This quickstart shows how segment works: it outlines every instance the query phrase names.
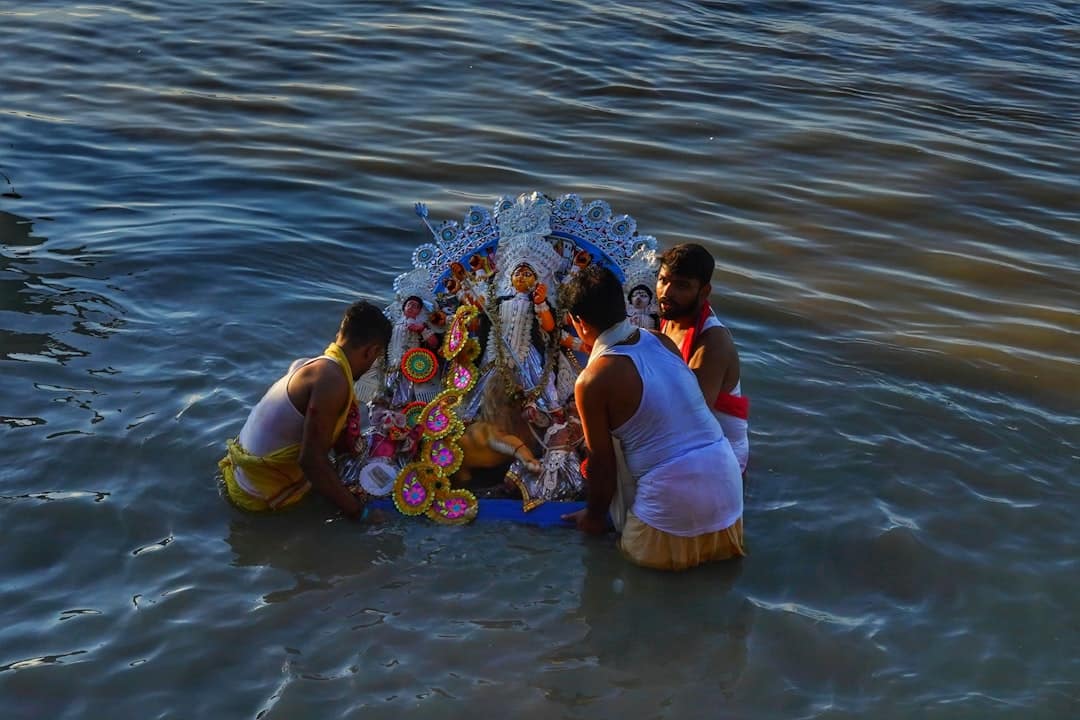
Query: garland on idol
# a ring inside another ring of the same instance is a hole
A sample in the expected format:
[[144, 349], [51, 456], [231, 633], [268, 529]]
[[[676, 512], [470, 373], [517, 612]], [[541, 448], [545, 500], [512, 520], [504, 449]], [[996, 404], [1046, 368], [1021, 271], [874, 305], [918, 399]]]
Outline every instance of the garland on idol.
[[[444, 339], [440, 353], [450, 364], [443, 383], [443, 390], [420, 410], [417, 420], [424, 437], [417, 460], [408, 464], [398, 473], [393, 490], [393, 502], [401, 513], [412, 516], [423, 515], [442, 524], [465, 524], [475, 518], [478, 511], [478, 500], [469, 490], [452, 487], [450, 477], [461, 465], [463, 453], [458, 441], [465, 429], [464, 423], [457, 415], [456, 410], [463, 398], [477, 384], [478, 370], [475, 361], [479, 353], [479, 342], [470, 335], [468, 328], [479, 312], [475, 306], [463, 305], [456, 312]], [[435, 374], [424, 372], [428, 380]]]

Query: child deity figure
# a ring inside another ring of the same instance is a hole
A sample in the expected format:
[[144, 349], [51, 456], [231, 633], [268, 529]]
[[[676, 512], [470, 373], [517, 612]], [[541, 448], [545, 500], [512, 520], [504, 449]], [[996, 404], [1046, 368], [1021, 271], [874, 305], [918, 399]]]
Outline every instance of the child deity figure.
[[423, 345], [431, 349], [438, 348], [439, 340], [428, 319], [428, 314], [424, 308], [423, 300], [419, 296], [411, 295], [403, 302], [401, 316], [394, 325], [389, 350], [389, 357], [392, 367], [396, 367], [407, 350]]
[[632, 288], [627, 296], [627, 313], [630, 323], [638, 328], [654, 330], [658, 328], [658, 309], [655, 302], [652, 290], [644, 284], [639, 284]]

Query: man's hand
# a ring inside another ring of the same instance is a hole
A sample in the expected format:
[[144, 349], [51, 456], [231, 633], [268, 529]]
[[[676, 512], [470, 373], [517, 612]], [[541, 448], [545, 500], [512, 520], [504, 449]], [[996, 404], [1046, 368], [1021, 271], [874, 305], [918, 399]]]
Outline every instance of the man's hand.
[[597, 518], [586, 509], [582, 509], [573, 513], [561, 515], [561, 520], [574, 523], [579, 530], [591, 535], [602, 535], [607, 533], [608, 525], [606, 517]]

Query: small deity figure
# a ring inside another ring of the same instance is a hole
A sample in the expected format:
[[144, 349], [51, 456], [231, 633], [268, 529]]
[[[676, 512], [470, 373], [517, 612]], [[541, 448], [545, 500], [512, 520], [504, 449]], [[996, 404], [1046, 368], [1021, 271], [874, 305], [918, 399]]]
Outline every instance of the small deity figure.
[[431, 349], [437, 348], [439, 344], [439, 339], [430, 321], [422, 299], [415, 295], [409, 295], [402, 304], [402, 315], [395, 323], [389, 349], [389, 356], [391, 367], [396, 367], [407, 350], [423, 345]]
[[487, 283], [479, 281], [470, 276], [461, 262], [453, 260], [450, 264], [450, 275], [445, 282], [445, 288], [447, 293], [456, 297], [459, 303], [470, 305], [480, 308], [484, 307], [487, 290]]
[[627, 296], [627, 313], [630, 323], [638, 328], [654, 330], [658, 328], [658, 309], [655, 302], [652, 290], [644, 284], [638, 284], [631, 289]]
[[399, 468], [414, 456], [419, 445], [420, 427], [408, 428], [404, 414], [389, 407], [385, 399], [376, 399], [369, 403], [369, 415], [372, 426], [362, 433], [366, 441], [366, 453], [355, 456], [338, 456], [334, 462], [340, 477], [350, 491], [359, 496], [384, 496], [390, 492]]
[[587, 250], [582, 248], [574, 252], [572, 264], [568, 271], [568, 277], [573, 275], [579, 272], [590, 264], [593, 259], [591, 253]]
[[584, 439], [584, 434], [574, 401], [571, 397], [564, 409], [556, 409], [551, 415], [551, 423], [545, 432], [543, 443], [545, 449], [538, 472], [515, 465], [526, 505], [534, 505], [542, 501], [571, 499], [580, 496], [584, 486], [584, 480], [581, 474], [581, 457], [579, 453]]
[[544, 377], [545, 347], [553, 336], [559, 347], [567, 351], [584, 352], [582, 340], [561, 326], [556, 334], [554, 314], [547, 300], [547, 285], [539, 281], [530, 263], [518, 263], [511, 275], [511, 283], [515, 293], [512, 297], [502, 299], [500, 310], [501, 325], [505, 341], [504, 352], [511, 355], [510, 366], [516, 372], [523, 390], [537, 390], [545, 408], [558, 408], [573, 395], [573, 384], [580, 369], [576, 368], [564, 351], [556, 349], [555, 365], [551, 367], [549, 374]]
[[373, 425], [368, 455], [369, 461], [377, 459], [392, 461], [399, 456], [410, 457], [417, 447], [418, 432], [413, 432], [408, 428], [404, 414], [384, 406], [376, 405], [371, 409], [371, 421]]
[[491, 255], [477, 252], [470, 256], [468, 261], [471, 272], [474, 279], [474, 284], [478, 285], [482, 284], [486, 291], [486, 285], [494, 275], [494, 267]]
[[428, 320], [429, 326], [435, 334], [437, 336], [445, 335], [447, 319], [446, 313], [440, 309], [435, 309], [428, 314]]

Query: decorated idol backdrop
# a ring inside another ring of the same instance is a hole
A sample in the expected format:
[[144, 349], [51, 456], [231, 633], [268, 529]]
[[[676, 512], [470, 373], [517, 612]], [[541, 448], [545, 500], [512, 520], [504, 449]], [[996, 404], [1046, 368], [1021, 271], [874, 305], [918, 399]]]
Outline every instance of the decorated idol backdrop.
[[468, 486], [478, 473], [495, 474], [521, 498], [526, 511], [548, 500], [574, 499], [582, 493], [583, 437], [574, 402], [573, 384], [587, 358], [560, 305], [560, 286], [575, 273], [594, 262], [608, 266], [623, 282], [629, 320], [640, 327], [655, 328], [656, 239], [638, 232], [632, 216], [615, 214], [604, 200], [585, 202], [573, 193], [555, 200], [538, 192], [497, 199], [492, 208], [470, 207], [461, 221], [449, 220], [433, 226], [423, 203], [414, 208], [432, 237], [412, 252], [412, 267], [394, 280], [394, 299], [385, 310], [395, 327], [380, 378], [365, 387], [370, 419], [361, 455], [341, 463], [342, 476], [359, 490], [376, 496], [391, 495], [400, 512], [450, 523], [469, 522], [479, 506]]

